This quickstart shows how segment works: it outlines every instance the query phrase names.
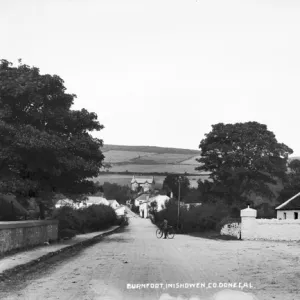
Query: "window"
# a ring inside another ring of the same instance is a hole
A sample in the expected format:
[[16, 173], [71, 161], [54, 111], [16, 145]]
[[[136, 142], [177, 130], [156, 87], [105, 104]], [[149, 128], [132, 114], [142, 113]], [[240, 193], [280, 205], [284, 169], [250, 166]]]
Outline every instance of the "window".
[[286, 219], [286, 213], [284, 213], [284, 219]]
[[298, 212], [294, 212], [294, 219], [298, 219]]

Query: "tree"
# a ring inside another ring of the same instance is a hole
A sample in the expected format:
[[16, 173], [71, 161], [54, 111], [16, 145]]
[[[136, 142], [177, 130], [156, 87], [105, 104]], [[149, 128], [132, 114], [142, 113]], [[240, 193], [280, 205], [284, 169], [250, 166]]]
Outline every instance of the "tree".
[[174, 197], [177, 198], [178, 198], [179, 188], [179, 180], [180, 182], [180, 199], [184, 198], [184, 196], [188, 193], [190, 184], [188, 177], [180, 175], [172, 174], [168, 174], [164, 180], [163, 184], [163, 188], [169, 195], [172, 191]]
[[293, 153], [292, 149], [282, 143], [278, 143], [273, 132], [269, 131], [265, 125], [255, 122], [245, 122], [247, 123], [226, 124], [220, 123], [212, 126], [212, 131], [200, 142], [201, 156], [197, 161], [202, 164], [196, 170], [210, 172], [210, 179], [214, 182], [211, 185], [210, 192], [221, 195], [231, 202], [247, 201], [249, 194], [254, 193], [269, 198], [275, 196], [267, 184], [275, 184], [277, 178], [281, 179], [285, 177], [286, 167], [288, 155]]
[[150, 204], [150, 211], [153, 215], [153, 213], [157, 212], [157, 210], [158, 206], [157, 201], [152, 201]]
[[103, 185], [104, 197], [109, 200], [115, 200], [122, 204], [126, 204], [126, 201], [130, 199], [131, 197], [131, 191], [129, 187], [127, 186], [122, 186], [115, 183], [113, 183], [105, 182]]
[[184, 202], [187, 203], [201, 203], [202, 201], [202, 193], [198, 190], [200, 189], [198, 189], [192, 188], [194, 189], [190, 189], [190, 190], [184, 198]]
[[60, 193], [75, 200], [88, 193], [93, 192], [95, 187], [93, 183], [86, 179], [98, 176], [104, 157], [100, 149], [103, 144], [102, 140], [92, 137], [89, 132], [94, 131], [99, 131], [104, 128], [97, 120], [97, 114], [89, 112], [85, 109], [79, 110], [71, 110], [76, 95], [67, 93], [62, 79], [56, 75], [41, 75], [38, 68], [25, 65], [20, 59], [17, 68], [6, 60], [1, 60], [0, 69], [0, 192], [11, 193], [23, 197], [35, 197], [41, 202], [51, 203], [54, 194]]
[[286, 175], [284, 182], [283, 180], [284, 186], [284, 187], [280, 194], [277, 200], [281, 203], [287, 200], [296, 194], [300, 192], [300, 160], [298, 159], [294, 159], [289, 162], [288, 167], [289, 171]]

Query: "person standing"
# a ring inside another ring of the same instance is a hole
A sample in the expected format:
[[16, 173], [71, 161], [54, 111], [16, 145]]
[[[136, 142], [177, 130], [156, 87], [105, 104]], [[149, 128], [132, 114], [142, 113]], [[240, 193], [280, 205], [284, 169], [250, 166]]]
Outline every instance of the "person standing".
[[164, 239], [168, 238], [167, 237], [168, 231], [168, 223], [167, 219], [164, 218], [163, 225]]

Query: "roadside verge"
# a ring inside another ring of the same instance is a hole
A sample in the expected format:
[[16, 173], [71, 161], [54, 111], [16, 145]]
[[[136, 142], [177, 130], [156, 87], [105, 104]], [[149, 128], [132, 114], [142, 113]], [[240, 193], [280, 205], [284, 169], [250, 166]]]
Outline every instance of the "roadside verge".
[[77, 247], [88, 246], [92, 245], [100, 241], [104, 237], [111, 234], [115, 233], [120, 230], [123, 226], [113, 226], [107, 230], [93, 233], [78, 235], [72, 239], [58, 243], [53, 243], [55, 244], [41, 246], [30, 250], [14, 254], [0, 259], [0, 281], [9, 278], [12, 274], [23, 270], [33, 266], [37, 264], [63, 252]]

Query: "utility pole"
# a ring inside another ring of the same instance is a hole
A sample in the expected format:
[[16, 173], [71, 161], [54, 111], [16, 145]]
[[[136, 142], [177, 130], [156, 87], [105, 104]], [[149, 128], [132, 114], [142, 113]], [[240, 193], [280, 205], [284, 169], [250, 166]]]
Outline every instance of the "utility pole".
[[177, 229], [179, 229], [179, 222], [180, 206], [180, 175], [178, 178], [178, 209], [177, 224]]

